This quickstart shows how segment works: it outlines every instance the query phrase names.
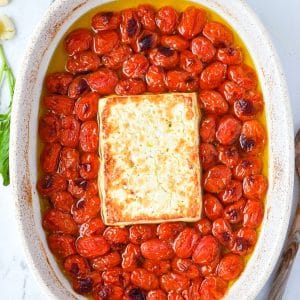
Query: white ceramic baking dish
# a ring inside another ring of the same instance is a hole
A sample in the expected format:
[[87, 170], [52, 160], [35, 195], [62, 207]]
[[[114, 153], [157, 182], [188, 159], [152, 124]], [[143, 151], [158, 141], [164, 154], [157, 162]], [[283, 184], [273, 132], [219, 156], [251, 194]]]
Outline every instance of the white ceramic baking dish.
[[[56, 0], [46, 13], [33, 35], [23, 58], [21, 70], [18, 76], [12, 112], [10, 156], [11, 178], [16, 206], [16, 212], [19, 229], [28, 263], [46, 295], [53, 299], [81, 299], [72, 289], [69, 283], [60, 270], [47, 246], [44, 232], [41, 226], [41, 215], [38, 195], [36, 190], [37, 172], [37, 133], [39, 101], [44, 76], [50, 59], [57, 44], [71, 24], [83, 14], [92, 8], [108, 1], [102, 0]], [[240, 277], [229, 290], [225, 298], [230, 300], [241, 299], [254, 299], [267, 280], [273, 269], [283, 246], [291, 213], [294, 168], [293, 131], [289, 100], [285, 79], [276, 53], [267, 32], [252, 10], [242, 0], [198, 0], [197, 2], [215, 11], [225, 19], [238, 33], [245, 43], [254, 61], [259, 77], [265, 100], [269, 143], [269, 187], [261, 233], [254, 252], [245, 269]]]

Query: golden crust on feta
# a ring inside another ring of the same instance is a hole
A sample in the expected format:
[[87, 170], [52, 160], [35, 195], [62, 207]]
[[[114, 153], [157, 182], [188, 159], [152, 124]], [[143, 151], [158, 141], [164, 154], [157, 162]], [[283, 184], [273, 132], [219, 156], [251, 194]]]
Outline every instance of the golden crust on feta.
[[99, 123], [100, 145], [99, 151], [101, 163], [98, 182], [100, 194], [102, 201], [102, 215], [106, 225], [124, 225], [142, 223], [159, 223], [169, 221], [195, 221], [200, 219], [202, 206], [199, 149], [199, 133], [200, 111], [198, 106], [197, 95], [193, 93], [168, 93], [170, 94], [127, 96], [111, 96], [99, 100], [98, 119]]

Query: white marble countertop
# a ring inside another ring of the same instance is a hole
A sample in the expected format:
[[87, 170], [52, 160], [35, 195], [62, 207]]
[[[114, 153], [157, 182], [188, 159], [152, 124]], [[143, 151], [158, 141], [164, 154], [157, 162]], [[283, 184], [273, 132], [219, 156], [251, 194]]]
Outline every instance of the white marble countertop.
[[[300, 84], [299, 80], [300, 64], [300, 41], [299, 37], [300, 27], [300, 19], [299, 15], [300, 7], [300, 0], [262, 0], [247, 0], [250, 6], [254, 9], [269, 31], [281, 59], [287, 78], [291, 99], [294, 123], [296, 129], [300, 127]], [[18, 237], [15, 221], [14, 210], [14, 200], [11, 196], [10, 187], [3, 187], [0, 182], [0, 283], [1, 299], [14, 300], [30, 300], [45, 299], [45, 297], [31, 274], [24, 257]], [[18, 0], [12, 0], [11, 4], [5, 7], [0, 7], [0, 14], [6, 14], [10, 16], [14, 19], [18, 32], [16, 37], [12, 41], [5, 42], [4, 46], [11, 65], [15, 73], [18, 71], [22, 54], [31, 33], [48, 6], [53, 1], [49, 0], [30, 0], [26, 1]], [[300, 275], [300, 252], [298, 256], [292, 271], [284, 298], [284, 300], [290, 300], [299, 299], [300, 291], [299, 279]], [[268, 282], [258, 298], [261, 300], [266, 299], [269, 284]]]

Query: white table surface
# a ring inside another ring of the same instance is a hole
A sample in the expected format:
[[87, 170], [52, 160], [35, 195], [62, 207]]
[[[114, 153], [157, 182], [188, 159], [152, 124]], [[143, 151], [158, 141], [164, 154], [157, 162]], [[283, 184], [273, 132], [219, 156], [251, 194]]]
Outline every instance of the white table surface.
[[[270, 33], [281, 59], [288, 83], [291, 100], [295, 128], [300, 128], [300, 40], [299, 36], [300, 28], [300, 0], [246, 0], [249, 4], [256, 12], [263, 22]], [[14, 215], [14, 200], [11, 196], [9, 187], [3, 187], [0, 182], [0, 288], [1, 294], [0, 299], [15, 300], [23, 299], [29, 300], [46, 299], [30, 272], [25, 260], [21, 245], [18, 238]], [[10, 16], [14, 19], [18, 32], [16, 37], [12, 40], [4, 43], [5, 50], [9, 58], [10, 63], [15, 73], [18, 71], [22, 54], [31, 32], [35, 27], [47, 7], [53, 1], [49, 0], [12, 0], [11, 5], [4, 7], [0, 7], [0, 14], [6, 14]], [[299, 282], [300, 272], [300, 253], [299, 253], [291, 274], [284, 298], [286, 300], [300, 299], [300, 286]], [[265, 299], [269, 284], [268, 282], [257, 299]]]

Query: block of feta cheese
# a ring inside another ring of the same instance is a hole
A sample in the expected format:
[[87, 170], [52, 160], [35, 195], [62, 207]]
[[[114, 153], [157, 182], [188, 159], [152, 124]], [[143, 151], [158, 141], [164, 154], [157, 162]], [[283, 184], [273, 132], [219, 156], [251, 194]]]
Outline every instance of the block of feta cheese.
[[102, 216], [106, 225], [123, 225], [147, 223], [158, 223], [176, 221], [194, 222], [200, 219], [202, 207], [201, 184], [201, 169], [199, 155], [199, 131], [200, 113], [196, 93], [170, 93], [153, 95], [148, 94], [133, 96], [110, 96], [99, 100], [98, 119], [100, 137], [99, 142], [100, 169], [98, 179]]

